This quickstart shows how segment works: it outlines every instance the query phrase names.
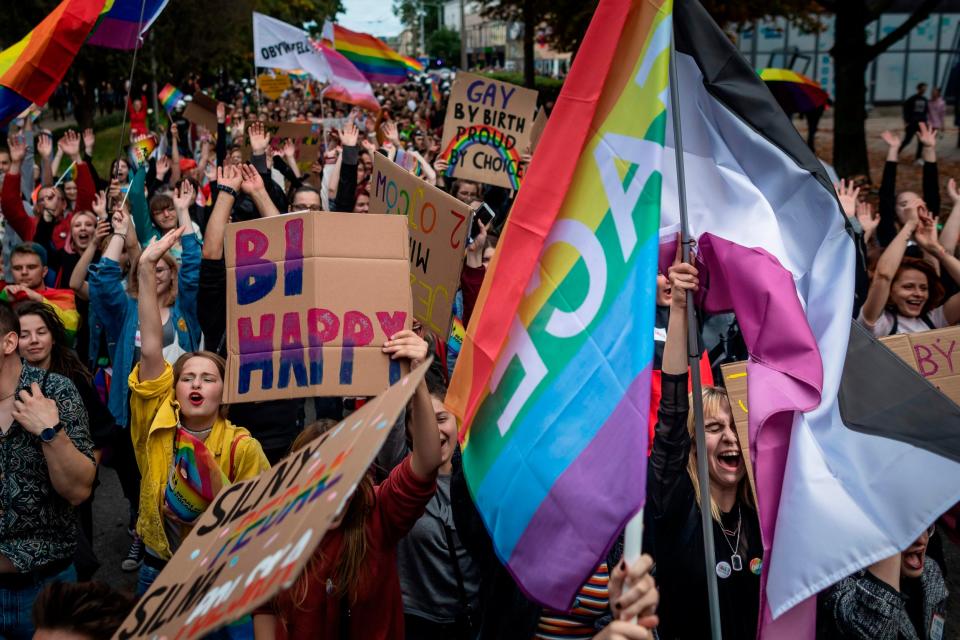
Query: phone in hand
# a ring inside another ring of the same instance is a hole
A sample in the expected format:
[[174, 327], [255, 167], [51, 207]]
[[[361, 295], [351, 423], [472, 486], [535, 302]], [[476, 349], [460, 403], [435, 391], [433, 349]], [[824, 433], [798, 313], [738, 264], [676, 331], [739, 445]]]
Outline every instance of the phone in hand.
[[485, 203], [481, 203], [480, 207], [475, 210], [468, 239], [468, 244], [473, 244], [474, 240], [481, 233], [480, 224], [486, 227], [495, 219], [496, 214], [490, 206]]

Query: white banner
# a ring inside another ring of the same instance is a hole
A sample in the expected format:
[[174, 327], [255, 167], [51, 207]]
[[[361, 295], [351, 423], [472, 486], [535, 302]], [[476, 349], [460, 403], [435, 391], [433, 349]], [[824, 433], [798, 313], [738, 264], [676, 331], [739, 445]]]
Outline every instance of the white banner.
[[253, 34], [255, 66], [285, 70], [303, 70], [310, 74], [317, 80], [323, 82], [329, 81], [330, 75], [329, 67], [324, 56], [313, 47], [305, 31], [282, 21], [254, 12], [253, 17]]

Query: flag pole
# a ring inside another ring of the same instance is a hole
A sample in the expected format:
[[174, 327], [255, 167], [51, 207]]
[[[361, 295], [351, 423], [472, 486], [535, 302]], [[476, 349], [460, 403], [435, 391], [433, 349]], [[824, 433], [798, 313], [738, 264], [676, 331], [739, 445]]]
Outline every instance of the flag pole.
[[[692, 292], [688, 291], [686, 304], [688, 331], [688, 358], [692, 384], [692, 400], [696, 432], [697, 467], [699, 484], [701, 520], [703, 534], [706, 576], [712, 640], [722, 640], [719, 605], [708, 464], [706, 453], [702, 388], [697, 317]], [[671, 37], [670, 47], [669, 73], [670, 91], [670, 105], [672, 118], [681, 229], [682, 256], [683, 262], [690, 262], [692, 243], [688, 223], [678, 82], [676, 64], [675, 37]]]

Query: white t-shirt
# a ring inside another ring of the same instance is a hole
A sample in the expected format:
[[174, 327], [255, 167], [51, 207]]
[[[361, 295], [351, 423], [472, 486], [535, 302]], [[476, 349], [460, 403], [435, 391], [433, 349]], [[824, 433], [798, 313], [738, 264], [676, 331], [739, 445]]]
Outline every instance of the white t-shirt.
[[[894, 314], [887, 310], [884, 311], [873, 326], [866, 321], [861, 310], [858, 320], [862, 325], [872, 332], [875, 337], [882, 337], [890, 335], [894, 322]], [[921, 317], [906, 317], [900, 314], [896, 314], [897, 334], [905, 334], [918, 333], [932, 329]], [[944, 314], [943, 305], [928, 312], [927, 316], [935, 328], [941, 328], [949, 326]]]

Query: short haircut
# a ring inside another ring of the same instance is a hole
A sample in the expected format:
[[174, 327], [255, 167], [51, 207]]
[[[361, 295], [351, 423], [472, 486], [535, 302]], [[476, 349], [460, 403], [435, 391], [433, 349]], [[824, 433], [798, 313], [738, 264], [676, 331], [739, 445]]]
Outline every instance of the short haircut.
[[290, 199], [291, 205], [298, 194], [303, 193], [309, 193], [314, 194], [322, 201], [322, 199], [320, 191], [314, 187], [310, 185], [304, 184], [294, 190], [291, 194]]
[[174, 208], [174, 201], [172, 197], [166, 194], [157, 194], [150, 200], [149, 207], [151, 215], [161, 211]]
[[0, 301], [0, 337], [5, 336], [14, 331], [19, 337], [20, 331], [20, 324], [18, 315], [14, 311], [11, 305], [4, 301]]
[[10, 259], [12, 260], [15, 255], [35, 255], [40, 259], [41, 265], [46, 266], [47, 264], [47, 252], [42, 246], [37, 243], [31, 242], [23, 242], [12, 249]]
[[100, 582], [76, 583], [54, 582], [45, 586], [37, 596], [33, 604], [32, 615], [33, 626], [37, 629], [58, 630], [84, 636], [93, 640], [109, 640], [121, 626], [132, 608], [133, 600], [128, 596]]

